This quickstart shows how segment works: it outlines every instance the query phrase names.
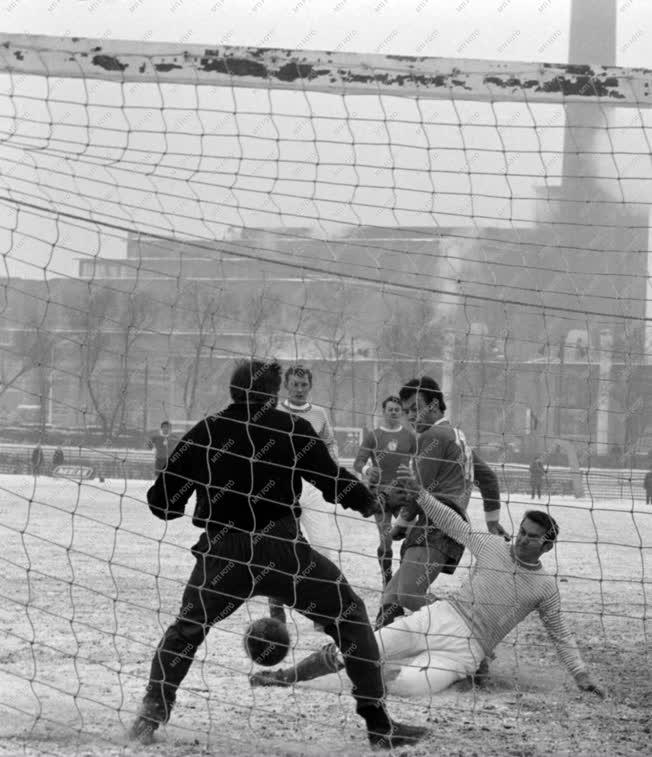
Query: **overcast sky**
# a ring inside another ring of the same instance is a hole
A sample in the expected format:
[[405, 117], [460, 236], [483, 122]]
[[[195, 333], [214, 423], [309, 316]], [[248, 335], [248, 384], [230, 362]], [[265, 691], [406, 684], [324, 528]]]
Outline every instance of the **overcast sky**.
[[[218, 240], [227, 225], [287, 223], [323, 219], [327, 229], [359, 223], [386, 225], [428, 223], [489, 223], [505, 215], [526, 220], [534, 214], [529, 200], [503, 201], [505, 195], [528, 198], [544, 171], [554, 174], [558, 167], [545, 167], [536, 150], [560, 149], [559, 107], [439, 105], [436, 116], [404, 99], [391, 112], [408, 125], [390, 135], [379, 98], [366, 98], [365, 114], [377, 119], [377, 124], [356, 124], [355, 140], [373, 143], [350, 153], [350, 133], [326, 117], [345, 112], [341, 97], [319, 96], [309, 99], [278, 94], [270, 105], [275, 118], [265, 120], [265, 108], [241, 89], [237, 94], [238, 109], [256, 111], [233, 120], [234, 94], [229, 91], [204, 108], [194, 91], [172, 93], [162, 106], [173, 109], [160, 123], [160, 88], [140, 87], [131, 102], [117, 84], [103, 84], [90, 94], [71, 81], [34, 104], [35, 85], [21, 84], [10, 97], [0, 96], [0, 132], [20, 124], [18, 133], [0, 156], [13, 173], [9, 188], [22, 191], [21, 198], [69, 212], [102, 212], [120, 225]], [[192, 43], [242, 45], [508, 60], [566, 62], [568, 55], [570, 0], [0, 0], [4, 32]], [[124, 234], [0, 209], [0, 249], [9, 252], [9, 274], [42, 277], [43, 270], [74, 275], [79, 255], [123, 256]], [[650, 67], [652, 0], [618, 0], [617, 65]], [[203, 158], [186, 169], [164, 153], [196, 151], [198, 126], [218, 134], [239, 133], [213, 145], [202, 142]], [[334, 163], [316, 176], [305, 151], [315, 132], [319, 132], [320, 159]], [[646, 151], [645, 133], [614, 133], [609, 149], [618, 151], [620, 143]], [[484, 124], [514, 123], [515, 129], [504, 148]], [[494, 153], [477, 156], [470, 177], [465, 163], [473, 146], [494, 146]], [[438, 159], [436, 174], [426, 169], [428, 148], [449, 147]], [[94, 161], [109, 159], [111, 144], [120, 151], [118, 164], [98, 168]], [[214, 158], [234, 151], [251, 162], [221, 160], [216, 176]], [[20, 153], [29, 141], [46, 136], [47, 148]], [[535, 138], [535, 128], [518, 131], [529, 120], [551, 125]], [[642, 170], [638, 161], [614, 168], [622, 176]], [[147, 178], [142, 172], [145, 149], [157, 172]], [[277, 135], [295, 142], [270, 153]], [[430, 128], [417, 139], [410, 127], [425, 122]], [[59, 108], [61, 100], [78, 99], [80, 108]], [[84, 160], [75, 160], [74, 140], [85, 149]], [[461, 118], [467, 125], [462, 129], [441, 126]], [[95, 139], [101, 135], [104, 147], [93, 152]], [[241, 181], [234, 191], [232, 176], [237, 169]], [[332, 145], [333, 134], [340, 134], [341, 144]], [[438, 204], [432, 199], [434, 175]], [[53, 132], [48, 121], [62, 122]], [[8, 77], [0, 77], [7, 92]], [[506, 183], [505, 168], [513, 175]], [[319, 203], [306, 201], [319, 195]]]

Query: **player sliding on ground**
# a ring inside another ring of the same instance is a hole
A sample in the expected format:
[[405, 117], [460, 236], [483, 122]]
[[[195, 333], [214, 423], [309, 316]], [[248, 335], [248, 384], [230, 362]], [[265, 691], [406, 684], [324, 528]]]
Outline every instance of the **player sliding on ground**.
[[276, 409], [282, 373], [279, 364], [247, 360], [236, 367], [229, 386], [233, 402], [224, 410], [202, 420], [184, 436], [146, 496], [152, 513], [165, 521], [182, 517], [193, 490], [198, 496], [192, 523], [203, 531], [192, 551], [197, 561], [183, 595], [179, 616], [162, 637], [153, 659], [145, 697], [130, 734], [144, 743], [151, 743], [155, 729], [168, 720], [179, 688], [211, 626], [235, 612], [248, 599], [256, 595], [273, 596], [320, 624], [345, 653], [344, 664], [353, 683], [358, 714], [365, 719], [371, 747], [390, 748], [415, 742], [426, 733], [424, 728], [392, 722], [386, 709], [379, 650], [363, 603], [336, 566], [309, 546], [299, 529], [301, 478], [311, 481], [330, 500], [369, 516], [376, 511], [376, 499], [356, 477], [336, 464], [309, 421]]
[[[564, 664], [573, 676], [579, 688], [603, 696], [603, 692], [588, 673], [575, 641], [561, 612], [561, 602], [555, 578], [542, 567], [540, 557], [552, 549], [560, 529], [554, 520], [543, 511], [527, 512], [512, 543], [507, 544], [502, 536], [475, 532], [465, 520], [418, 485], [407, 468], [399, 471], [403, 493], [395, 495], [405, 502], [415, 502], [440, 529], [460, 543], [468, 547], [475, 557], [475, 563], [466, 582], [446, 600], [439, 600], [377, 631], [376, 636], [384, 658], [384, 672], [388, 693], [404, 696], [423, 696], [440, 692], [455, 682], [473, 674], [483, 659], [492, 653], [497, 644], [533, 611], [537, 611]], [[252, 685], [288, 685], [338, 671], [343, 667], [337, 648], [331, 643], [291, 668], [254, 674], [250, 678]]]

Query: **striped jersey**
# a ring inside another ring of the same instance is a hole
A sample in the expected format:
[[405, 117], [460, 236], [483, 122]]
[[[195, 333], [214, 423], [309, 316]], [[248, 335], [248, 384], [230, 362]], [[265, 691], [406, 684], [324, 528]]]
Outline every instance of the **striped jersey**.
[[334, 461], [338, 462], [338, 451], [336, 438], [326, 410], [320, 406], [308, 402], [301, 405], [293, 405], [286, 399], [277, 405], [278, 409], [298, 416], [306, 419], [312, 426], [319, 437], [324, 441]]
[[574, 676], [587, 670], [575, 641], [561, 610], [561, 600], [555, 578], [540, 566], [528, 568], [518, 563], [512, 554], [512, 548], [502, 537], [486, 533], [473, 532], [469, 524], [455, 512], [422, 489], [417, 502], [438, 527], [472, 552], [475, 558], [469, 577], [448, 599], [468, 625], [474, 636], [488, 654], [522, 621], [533, 611], [537, 611], [563, 663]]

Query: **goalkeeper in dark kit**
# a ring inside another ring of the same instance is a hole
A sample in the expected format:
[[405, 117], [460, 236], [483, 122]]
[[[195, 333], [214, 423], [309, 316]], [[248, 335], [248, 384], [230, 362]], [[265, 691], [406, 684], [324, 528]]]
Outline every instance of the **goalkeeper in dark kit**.
[[231, 614], [249, 598], [256, 595], [277, 597], [325, 629], [342, 652], [344, 664], [352, 683], [358, 714], [365, 719], [372, 748], [391, 748], [414, 743], [425, 734], [425, 728], [393, 722], [386, 709], [379, 651], [364, 605], [336, 566], [310, 546], [299, 530], [301, 479], [309, 481], [322, 492], [326, 500], [371, 516], [377, 509], [375, 496], [352, 474], [337, 465], [307, 420], [275, 409], [281, 382], [281, 365], [253, 360], [237, 364], [230, 381], [231, 405], [200, 422], [183, 437], [146, 497], [153, 515], [168, 521], [182, 516], [193, 490], [197, 494], [193, 523], [203, 531], [192, 549], [196, 563], [184, 592], [177, 620], [167, 629], [154, 655], [144, 700], [130, 734], [144, 743], [151, 743], [155, 729], [168, 720], [178, 689], [210, 627]]

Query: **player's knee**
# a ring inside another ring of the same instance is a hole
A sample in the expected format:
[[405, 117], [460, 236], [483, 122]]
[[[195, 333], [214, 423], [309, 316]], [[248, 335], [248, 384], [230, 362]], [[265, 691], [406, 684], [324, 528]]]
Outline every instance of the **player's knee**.
[[202, 643], [211, 625], [185, 617], [178, 617], [174, 624], [170, 628], [167, 635], [175, 637], [179, 640], [182, 640], [189, 645], [196, 647]]
[[337, 619], [339, 627], [348, 626], [354, 629], [360, 628], [360, 624], [364, 624], [368, 623], [368, 617], [366, 608], [362, 599], [351, 590], [342, 596], [342, 600], [341, 611]]
[[380, 543], [377, 549], [377, 555], [379, 559], [384, 559], [389, 558], [390, 560], [393, 556], [392, 547], [392, 543], [391, 539], [389, 540], [385, 540]]
[[397, 592], [397, 604], [403, 608], [414, 612], [422, 607], [425, 602], [424, 596], [422, 593], [418, 593], [412, 586], [408, 589], [402, 588]]

